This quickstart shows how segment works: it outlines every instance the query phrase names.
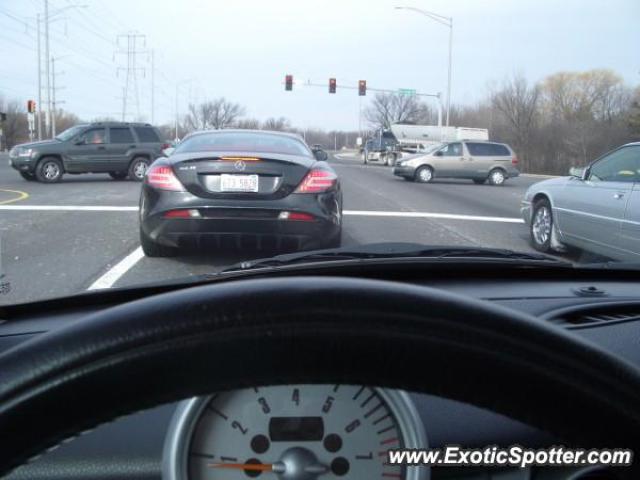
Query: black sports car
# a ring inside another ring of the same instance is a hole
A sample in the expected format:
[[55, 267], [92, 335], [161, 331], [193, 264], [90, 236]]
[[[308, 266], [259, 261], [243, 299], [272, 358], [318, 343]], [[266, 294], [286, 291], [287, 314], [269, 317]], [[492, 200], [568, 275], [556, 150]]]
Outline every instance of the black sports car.
[[148, 170], [141, 190], [140, 211], [140, 234], [142, 248], [147, 256], [174, 256], [182, 247], [199, 248], [223, 248], [227, 247], [286, 250], [297, 250], [340, 246], [341, 239], [342, 211], [342, 196], [338, 176], [326, 161], [326, 155], [315, 155], [298, 135], [288, 133], [244, 130], [219, 130], [193, 133], [185, 138], [169, 157], [156, 160]]

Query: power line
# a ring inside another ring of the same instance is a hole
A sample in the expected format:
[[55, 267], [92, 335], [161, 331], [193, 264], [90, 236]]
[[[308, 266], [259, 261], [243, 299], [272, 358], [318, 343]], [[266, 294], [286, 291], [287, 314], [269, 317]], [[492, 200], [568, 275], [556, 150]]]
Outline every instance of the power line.
[[120, 39], [126, 39], [126, 50], [121, 49], [115, 52], [117, 54], [126, 55], [127, 61], [126, 67], [117, 67], [117, 74], [122, 70], [126, 70], [125, 77], [125, 83], [123, 93], [122, 121], [125, 121], [129, 104], [130, 90], [133, 86], [133, 91], [136, 109], [136, 115], [140, 118], [140, 103], [138, 85], [138, 72], [141, 71], [145, 75], [145, 68], [137, 66], [137, 56], [148, 52], [138, 49], [137, 42], [141, 40], [146, 47], [146, 36], [135, 32], [130, 32], [124, 35], [119, 35], [116, 42], [119, 46]]

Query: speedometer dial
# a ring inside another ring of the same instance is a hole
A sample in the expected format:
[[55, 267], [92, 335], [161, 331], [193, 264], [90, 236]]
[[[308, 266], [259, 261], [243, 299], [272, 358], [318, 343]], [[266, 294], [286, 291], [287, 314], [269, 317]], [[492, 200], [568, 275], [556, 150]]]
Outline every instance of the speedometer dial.
[[426, 441], [422, 425], [408, 396], [401, 392], [362, 386], [340, 385], [291, 385], [253, 388], [221, 393], [184, 402], [178, 410], [167, 441], [164, 471], [165, 480], [243, 479], [306, 480], [337, 478], [341, 479], [424, 480], [428, 475], [426, 468], [391, 465], [387, 464], [387, 450], [401, 448], [426, 448]]

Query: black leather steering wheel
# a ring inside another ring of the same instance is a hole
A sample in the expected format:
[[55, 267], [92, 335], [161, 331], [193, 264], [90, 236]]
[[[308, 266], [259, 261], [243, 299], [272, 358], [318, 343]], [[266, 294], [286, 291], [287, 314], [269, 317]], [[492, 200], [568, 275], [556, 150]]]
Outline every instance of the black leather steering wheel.
[[640, 443], [640, 376], [637, 369], [578, 337], [523, 314], [485, 302], [429, 288], [382, 281], [320, 277], [242, 280], [181, 290], [117, 306], [21, 344], [0, 357], [0, 475], [64, 439], [120, 415], [189, 396], [242, 387], [286, 383], [346, 383], [374, 385], [433, 393], [486, 407], [548, 431], [569, 442], [589, 447], [637, 447]]

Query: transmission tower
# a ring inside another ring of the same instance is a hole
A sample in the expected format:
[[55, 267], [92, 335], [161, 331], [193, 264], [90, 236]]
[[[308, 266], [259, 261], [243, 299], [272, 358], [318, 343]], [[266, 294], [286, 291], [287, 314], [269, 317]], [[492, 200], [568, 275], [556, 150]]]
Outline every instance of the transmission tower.
[[[139, 44], [142, 43], [143, 48], [146, 47], [146, 36], [135, 32], [129, 32], [129, 33], [117, 36], [117, 44], [119, 48], [115, 53], [121, 55], [126, 55], [126, 67], [117, 67], [117, 73], [118, 77], [121, 71], [125, 71], [125, 82], [123, 92], [122, 117], [122, 121], [126, 121], [127, 112], [130, 111], [129, 104], [131, 97], [133, 97], [135, 108], [136, 118], [140, 117], [140, 104], [138, 84], [138, 73], [142, 73], [145, 78], [145, 67], [137, 67], [137, 56], [148, 53], [143, 49], [139, 49]], [[126, 42], [126, 46], [121, 45]]]

